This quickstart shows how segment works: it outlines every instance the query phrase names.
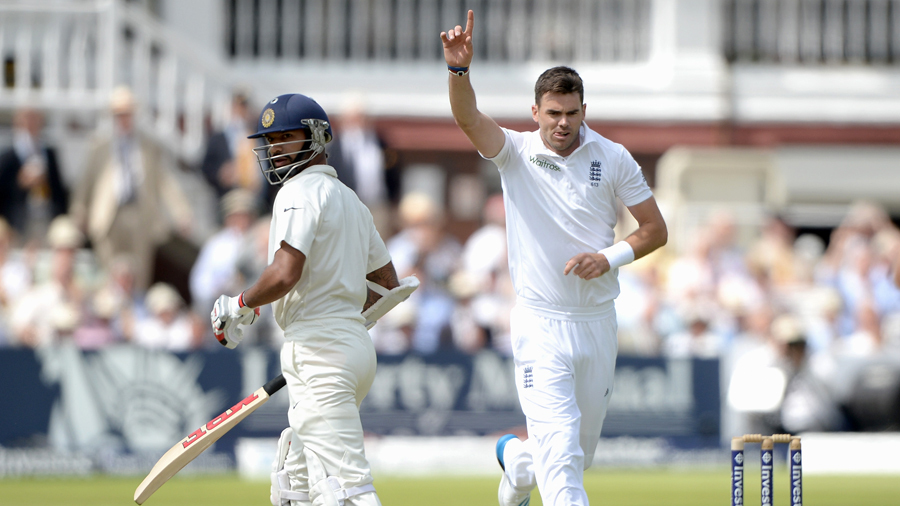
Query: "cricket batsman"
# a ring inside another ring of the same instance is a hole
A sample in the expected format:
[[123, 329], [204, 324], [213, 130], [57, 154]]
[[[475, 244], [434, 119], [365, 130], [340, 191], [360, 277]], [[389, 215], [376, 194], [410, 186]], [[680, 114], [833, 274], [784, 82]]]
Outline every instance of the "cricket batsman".
[[281, 351], [281, 366], [289, 395], [289, 428], [282, 433], [273, 469], [271, 496], [273, 506], [375, 506], [380, 504], [364, 449], [359, 406], [372, 385], [376, 369], [376, 353], [366, 328], [419, 286], [414, 277], [399, 280], [384, 242], [374, 227], [372, 215], [353, 191], [339, 181], [334, 168], [326, 164], [325, 145], [332, 140], [332, 127], [324, 110], [312, 98], [299, 94], [283, 94], [264, 105], [253, 138], [264, 138], [267, 144], [253, 149], [267, 182], [280, 186], [272, 210], [267, 266], [256, 282], [237, 297], [220, 296], [210, 315], [217, 340], [232, 349], [243, 339], [240, 326], [254, 323], [262, 305], [271, 304], [277, 324], [284, 330], [285, 342]]

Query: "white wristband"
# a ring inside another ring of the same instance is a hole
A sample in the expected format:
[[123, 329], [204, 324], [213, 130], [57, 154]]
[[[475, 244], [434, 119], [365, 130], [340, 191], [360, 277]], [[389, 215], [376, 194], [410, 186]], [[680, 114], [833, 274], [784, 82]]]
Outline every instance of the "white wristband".
[[598, 251], [598, 253], [603, 254], [607, 259], [610, 265], [610, 270], [615, 269], [628, 264], [634, 261], [635, 257], [633, 249], [627, 241], [621, 241], [611, 246]]

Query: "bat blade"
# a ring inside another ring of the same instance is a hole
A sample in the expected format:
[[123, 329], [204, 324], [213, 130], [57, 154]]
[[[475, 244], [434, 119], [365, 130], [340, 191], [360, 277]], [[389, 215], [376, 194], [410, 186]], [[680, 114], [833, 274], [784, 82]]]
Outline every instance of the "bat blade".
[[139, 506], [166, 482], [220, 438], [267, 401], [269, 397], [285, 385], [285, 380], [282, 374], [275, 378], [232, 407], [208, 422], [177, 443], [161, 457], [135, 491], [134, 500]]

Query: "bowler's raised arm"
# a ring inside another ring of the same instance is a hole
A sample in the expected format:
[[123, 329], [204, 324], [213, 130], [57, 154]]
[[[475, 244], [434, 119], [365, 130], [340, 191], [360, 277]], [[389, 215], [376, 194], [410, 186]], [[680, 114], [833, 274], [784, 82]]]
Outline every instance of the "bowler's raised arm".
[[449, 95], [452, 113], [457, 124], [466, 135], [474, 146], [482, 155], [491, 158], [499, 153], [505, 141], [505, 137], [502, 130], [493, 119], [478, 110], [474, 90], [469, 79], [469, 69], [473, 56], [472, 34], [474, 25], [474, 13], [469, 9], [465, 31], [460, 25], [440, 34], [449, 74]]

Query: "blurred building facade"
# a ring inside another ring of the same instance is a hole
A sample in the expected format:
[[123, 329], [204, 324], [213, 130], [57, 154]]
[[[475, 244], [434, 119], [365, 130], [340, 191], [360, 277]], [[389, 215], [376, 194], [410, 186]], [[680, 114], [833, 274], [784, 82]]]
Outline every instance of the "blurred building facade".
[[574, 66], [585, 78], [588, 121], [595, 130], [629, 147], [654, 185], [659, 158], [673, 147], [748, 147], [756, 151], [787, 145], [900, 145], [900, 2], [894, 0], [487, 0], [476, 2], [417, 0], [77, 0], [36, 2], [8, 0], [0, 2], [0, 51], [4, 59], [0, 114], [9, 120], [12, 109], [27, 106], [47, 110], [49, 133], [70, 156], [65, 168], [69, 181], [77, 179], [85, 137], [97, 124], [109, 120], [102, 114], [114, 85], [131, 85], [141, 107], [142, 125], [187, 164], [199, 163], [208, 133], [227, 124], [231, 92], [237, 87], [249, 89], [255, 102], [286, 92], [305, 92], [337, 115], [350, 96], [364, 96], [373, 125], [386, 145], [396, 151], [402, 166], [429, 170], [440, 181], [422, 189], [422, 178], [409, 177], [402, 192], [427, 189], [448, 206], [459, 235], [465, 236], [476, 228], [478, 204], [454, 210], [453, 182], [445, 174], [480, 173], [483, 163], [450, 119], [438, 33], [465, 20], [465, 8], [476, 10], [477, 53], [472, 75], [482, 110], [511, 128], [529, 128], [534, 79], [545, 67], [560, 63]]

